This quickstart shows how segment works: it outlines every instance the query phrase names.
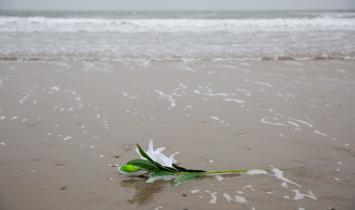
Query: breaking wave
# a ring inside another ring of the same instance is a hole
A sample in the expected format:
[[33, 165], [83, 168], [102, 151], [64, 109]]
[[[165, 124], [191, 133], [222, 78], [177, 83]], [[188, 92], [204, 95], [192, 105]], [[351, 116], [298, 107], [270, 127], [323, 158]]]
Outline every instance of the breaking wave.
[[188, 19], [181, 18], [179, 19], [111, 19], [89, 18], [60, 18], [38, 17], [10, 17], [4, 16], [0, 18], [0, 32], [124, 32], [128, 33], [141, 32], [218, 32], [227, 32], [234, 33], [250, 31], [301, 31], [346, 30], [355, 30], [355, 22], [353, 18], [335, 18], [329, 17], [307, 18], [285, 18], [263, 19]]
[[78, 14], [52, 12], [46, 13], [35, 12], [32, 14], [7, 12], [9, 13], [0, 13], [0, 28], [0, 60], [110, 60], [133, 59], [164, 60], [177, 60], [192, 59], [203, 60], [226, 59], [253, 60], [309, 60], [332, 59], [355, 59], [355, 12], [276, 12], [272, 13], [260, 12], [243, 12], [181, 13], [177, 12], [165, 13], [154, 12], [150, 13], [112, 13], [105, 14], [98, 13]]

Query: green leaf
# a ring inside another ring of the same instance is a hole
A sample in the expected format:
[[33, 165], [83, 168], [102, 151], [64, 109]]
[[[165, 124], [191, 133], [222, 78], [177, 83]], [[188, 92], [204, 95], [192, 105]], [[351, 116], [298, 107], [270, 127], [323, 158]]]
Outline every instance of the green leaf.
[[[156, 162], [151, 159], [140, 146], [139, 144], [136, 144], [138, 148], [139, 152], [143, 157], [152, 162], [156, 163]], [[160, 165], [161, 164], [157, 163], [158, 164]]]
[[154, 164], [147, 160], [139, 159], [134, 159], [136, 160], [132, 160], [127, 163], [127, 165], [132, 165], [143, 169], [150, 172], [157, 172], [162, 171], [161, 169]]
[[177, 165], [178, 164], [173, 164], [173, 167], [179, 171], [180, 172], [207, 172], [203, 170], [201, 170], [187, 169]]
[[167, 171], [174, 172], [179, 172], [177, 170], [173, 168], [160, 165], [159, 169], [161, 167], [163, 169]]
[[175, 185], [177, 186], [182, 184], [186, 182], [199, 177], [205, 175], [205, 173], [203, 172], [187, 172], [189, 173], [184, 173], [178, 176], [175, 180]]
[[176, 173], [168, 171], [159, 171], [161, 172], [156, 172], [153, 174], [151, 175], [154, 176], [172, 176], [176, 175]]

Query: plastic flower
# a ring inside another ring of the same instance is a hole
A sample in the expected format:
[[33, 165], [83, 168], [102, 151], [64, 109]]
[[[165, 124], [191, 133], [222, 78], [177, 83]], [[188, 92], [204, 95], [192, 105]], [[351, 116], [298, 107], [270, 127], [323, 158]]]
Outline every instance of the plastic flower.
[[176, 164], [174, 157], [178, 152], [174, 153], [168, 157], [161, 152], [166, 148], [161, 147], [154, 150], [153, 144], [153, 140], [150, 140], [147, 151], [144, 151], [137, 143], [137, 147], [136, 151], [142, 159], [135, 159], [130, 161], [125, 165], [119, 167], [118, 169], [120, 173], [130, 176], [143, 176], [148, 177], [147, 183], [151, 183], [157, 180], [166, 180], [175, 179], [175, 185], [179, 185], [187, 181], [203, 176], [207, 176], [211, 175], [214, 176], [222, 174], [244, 174], [251, 170], [246, 169], [230, 170], [204, 171], [206, 170], [187, 169], [182, 167]]
[[[157, 148], [155, 151], [153, 145], [153, 140], [150, 140], [148, 147], [148, 150], [144, 152], [152, 159], [152, 160], [162, 165], [163, 166], [170, 167], [174, 166], [172, 165], [177, 162], [174, 158], [175, 155], [179, 153], [177, 152], [176, 152], [172, 154], [168, 157], [161, 152], [167, 148], [163, 147]], [[146, 160], [146, 158], [141, 155], [138, 148], [136, 148], [136, 152], [138, 153], [141, 158]]]
[[[154, 161], [165, 167], [173, 167], [173, 164], [177, 162], [174, 158], [174, 156], [179, 153], [177, 152], [176, 152], [172, 154], [168, 157], [161, 152], [166, 149], [165, 147], [161, 147], [154, 150], [153, 141], [154, 140], [150, 140], [147, 151], [144, 152]], [[120, 173], [125, 175], [132, 176], [140, 176], [146, 173], [148, 173], [147, 172], [136, 166], [127, 164], [127, 165], [120, 166], [118, 169]], [[146, 160], [148, 159], [144, 157], [143, 157], [138, 148], [136, 148], [136, 151], [141, 158], [141, 159]]]

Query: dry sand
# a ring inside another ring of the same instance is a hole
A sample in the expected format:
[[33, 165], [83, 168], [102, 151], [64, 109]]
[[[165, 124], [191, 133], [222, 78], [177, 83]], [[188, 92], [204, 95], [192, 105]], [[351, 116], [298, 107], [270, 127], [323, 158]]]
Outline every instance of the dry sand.
[[[252, 62], [230, 61], [162, 61], [150, 62], [142, 61], [89, 62], [59, 61], [1, 61], [0, 66], [0, 210], [6, 210], [113, 209], [170, 209], [174, 210], [243, 209], [345, 209], [350, 210], [355, 209], [355, 72], [355, 61], [324, 60], [316, 61], [258, 61]], [[190, 182], [178, 187], [169, 182], [146, 184], [140, 179], [132, 179], [120, 174], [109, 164], [122, 164], [136, 157], [134, 149], [136, 141], [145, 146], [151, 138], [159, 146], [166, 146], [168, 153], [182, 151], [176, 157], [183, 166], [203, 169], [256, 168], [272, 166], [284, 169], [284, 177], [298, 184], [290, 184], [269, 175], [249, 175], [225, 177], [221, 182], [212, 177]], [[308, 196], [299, 196], [299, 192]]]

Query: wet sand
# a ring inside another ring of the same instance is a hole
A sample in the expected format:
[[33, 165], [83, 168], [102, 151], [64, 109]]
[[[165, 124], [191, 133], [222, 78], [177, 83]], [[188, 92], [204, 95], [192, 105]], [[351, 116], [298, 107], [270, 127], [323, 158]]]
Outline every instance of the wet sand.
[[[223, 209], [355, 209], [355, 203], [355, 74], [355, 61], [330, 60], [308, 61], [175, 61], [135, 61], [96, 62], [54, 61], [0, 61], [0, 210], [81, 209], [153, 209], [194, 210]], [[113, 164], [122, 164], [137, 157], [134, 151], [136, 141], [145, 147], [150, 139], [154, 139], [155, 145], [168, 147], [167, 153], [182, 151], [176, 157], [181, 165], [191, 168], [215, 170], [219, 169], [258, 168], [273, 166], [284, 170], [284, 176], [295, 183], [288, 183], [271, 175], [261, 175], [225, 176], [221, 182], [213, 177], [205, 178], [176, 187], [170, 182], [158, 182], [146, 185], [142, 179], [132, 179], [118, 173]]]

